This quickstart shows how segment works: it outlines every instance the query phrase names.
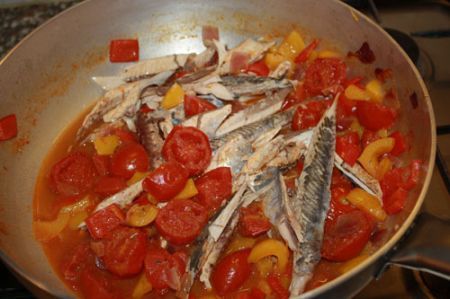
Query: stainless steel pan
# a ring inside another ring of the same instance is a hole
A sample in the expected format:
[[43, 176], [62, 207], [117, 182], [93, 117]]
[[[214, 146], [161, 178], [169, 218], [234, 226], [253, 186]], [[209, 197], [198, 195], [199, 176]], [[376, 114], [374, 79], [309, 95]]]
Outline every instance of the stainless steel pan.
[[[284, 1], [270, 0], [220, 0], [216, 1], [200, 0], [183, 1], [167, 0], [135, 0], [131, 1], [91, 0], [70, 9], [38, 29], [17, 46], [0, 64], [0, 114], [17, 113], [20, 133], [17, 139], [0, 144], [0, 254], [2, 259], [29, 284], [37, 294], [42, 295], [41, 290], [58, 297], [69, 297], [73, 296], [53, 272], [38, 242], [32, 236], [32, 203], [35, 181], [41, 163], [58, 134], [87, 106], [101, 94], [101, 90], [90, 81], [91, 76], [112, 73], [118, 66], [107, 63], [107, 45], [111, 39], [123, 37], [139, 37], [142, 58], [172, 53], [198, 51], [202, 48], [200, 35], [201, 25], [212, 24], [220, 28], [222, 39], [232, 44], [248, 36], [256, 36], [272, 32], [285, 32], [297, 24], [306, 32], [335, 44], [345, 52], [359, 48], [367, 40], [376, 54], [375, 66], [393, 68], [402, 105], [401, 121], [403, 126], [412, 130], [415, 140], [412, 151], [414, 157], [422, 159], [427, 169], [405, 212], [394, 218], [390, 224], [390, 239], [372, 256], [360, 265], [337, 279], [304, 295], [305, 299], [321, 296], [336, 298], [348, 297], [356, 293], [388, 263], [404, 264], [434, 271], [447, 276], [450, 272], [448, 250], [441, 254], [441, 262], [436, 262], [436, 251], [448, 245], [448, 223], [437, 220], [432, 220], [444, 231], [439, 236], [429, 221], [420, 221], [418, 231], [434, 241], [445, 241], [424, 249], [423, 243], [396, 253], [392, 251], [411, 226], [420, 209], [429, 184], [434, 163], [436, 137], [434, 116], [428, 93], [415, 67], [397, 44], [377, 25], [350, 7], [337, 1], [297, 0]], [[415, 92], [419, 105], [414, 109], [409, 98]], [[411, 259], [411, 255], [422, 257], [425, 251], [427, 258]], [[412, 244], [422, 240], [411, 236]]]

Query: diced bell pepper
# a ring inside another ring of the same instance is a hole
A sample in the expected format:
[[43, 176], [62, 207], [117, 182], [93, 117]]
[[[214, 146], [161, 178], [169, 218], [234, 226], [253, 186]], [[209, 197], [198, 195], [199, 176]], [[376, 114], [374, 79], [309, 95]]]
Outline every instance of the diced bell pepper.
[[259, 243], [254, 246], [248, 258], [248, 263], [254, 263], [265, 257], [270, 256], [276, 256], [277, 258], [278, 271], [282, 274], [285, 270], [288, 262], [289, 255], [289, 251], [286, 245], [281, 241], [273, 239], [267, 239]]
[[370, 194], [364, 190], [360, 188], [355, 188], [346, 195], [346, 199], [352, 204], [361, 210], [369, 214], [377, 220], [380, 221], [384, 221], [387, 216], [381, 205], [379, 200], [374, 196]]
[[172, 86], [167, 92], [164, 97], [161, 103], [161, 107], [164, 109], [168, 110], [177, 106], [183, 102], [185, 93], [181, 86], [177, 83], [176, 83], [172, 85]]
[[368, 173], [374, 177], [377, 177], [379, 165], [379, 159], [382, 155], [390, 152], [393, 148], [395, 143], [394, 138], [388, 137], [389, 138], [384, 138], [376, 140], [372, 142], [366, 146], [358, 160]]

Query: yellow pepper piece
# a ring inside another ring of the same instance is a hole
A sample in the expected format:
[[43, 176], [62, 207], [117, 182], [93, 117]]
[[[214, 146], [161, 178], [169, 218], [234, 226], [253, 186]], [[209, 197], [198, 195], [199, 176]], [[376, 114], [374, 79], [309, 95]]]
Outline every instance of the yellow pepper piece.
[[227, 255], [234, 252], [244, 249], [251, 248], [255, 245], [256, 241], [256, 239], [252, 238], [248, 238], [240, 236], [238, 236], [232, 240], [228, 246], [226, 252]]
[[371, 95], [365, 90], [353, 84], [351, 84], [344, 90], [345, 97], [351, 100], [359, 100], [368, 101], [371, 99]]
[[198, 191], [192, 178], [190, 178], [186, 183], [182, 191], [176, 195], [174, 199], [188, 199], [198, 194]]
[[98, 155], [109, 155], [113, 154], [118, 145], [119, 145], [120, 139], [118, 136], [114, 135], [107, 135], [109, 136], [100, 137], [95, 139], [94, 142], [94, 146]]
[[261, 290], [267, 296], [271, 295], [272, 291], [271, 287], [270, 286], [266, 280], [260, 280], [258, 283], [257, 288]]
[[293, 30], [285, 39], [280, 45], [278, 48], [278, 53], [290, 60], [292, 60], [305, 48], [305, 44], [302, 37], [301, 36], [296, 30]]
[[140, 277], [133, 291], [132, 296], [133, 299], [138, 299], [142, 298], [145, 294], [149, 293], [152, 289], [152, 285], [148, 280], [145, 273], [143, 273]]
[[366, 146], [358, 160], [368, 173], [374, 177], [377, 177], [377, 174], [379, 166], [379, 157], [386, 153], [390, 152], [393, 149], [395, 142], [394, 138], [389, 137], [385, 138], [379, 139], [373, 142]]
[[273, 239], [267, 239], [259, 243], [254, 246], [248, 258], [248, 263], [254, 263], [265, 257], [270, 256], [276, 256], [277, 258], [278, 269], [281, 273], [285, 271], [288, 261], [289, 255], [289, 251], [286, 245], [281, 241]]
[[133, 204], [127, 212], [126, 217], [126, 221], [128, 225], [135, 227], [142, 227], [147, 225], [151, 223], [155, 220], [158, 213], [158, 208], [150, 204], [143, 205], [137, 204]]
[[268, 256], [264, 258], [263, 258], [256, 262], [256, 268], [257, 268], [259, 273], [262, 277], [266, 277], [271, 273], [273, 272], [274, 265], [274, 261], [272, 260], [272, 256]]
[[264, 59], [265, 63], [269, 68], [271, 70], [275, 70], [278, 66], [278, 65], [284, 61], [288, 60], [287, 58], [280, 54], [275, 52], [270, 52], [266, 54]]
[[367, 83], [365, 89], [366, 87], [366, 91], [370, 94], [372, 100], [378, 102], [382, 102], [385, 95], [385, 92], [382, 85], [380, 81], [376, 79], [374, 79]]
[[184, 101], [184, 92], [181, 86], [177, 83], [176, 83], [172, 85], [172, 86], [167, 92], [163, 99], [161, 103], [161, 107], [168, 110], [177, 106]]
[[128, 186], [132, 185], [136, 183], [142, 179], [143, 179], [150, 173], [148, 172], [135, 172], [131, 178], [126, 182]]
[[34, 221], [34, 232], [35, 236], [38, 241], [46, 242], [58, 236], [64, 229], [67, 225], [69, 221], [70, 217], [69, 213], [64, 213], [60, 212], [55, 220], [51, 221]]
[[369, 257], [369, 255], [367, 254], [362, 254], [344, 263], [339, 267], [339, 271], [343, 274], [349, 271], [357, 266]]
[[350, 130], [357, 133], [360, 139], [362, 137], [364, 130], [364, 129], [359, 122], [357, 118], [354, 118], [350, 126]]
[[73, 214], [70, 218], [68, 223], [68, 227], [72, 230], [78, 230], [81, 223], [85, 221], [85, 220], [88, 216], [88, 212], [86, 211], [80, 211], [78, 212]]
[[312, 61], [316, 59], [317, 57], [318, 59], [318, 53], [317, 51], [313, 51], [310, 55], [308, 59], [308, 61]]
[[342, 56], [341, 54], [335, 51], [327, 50], [322, 50], [317, 53], [318, 58], [338, 58]]
[[392, 168], [392, 162], [389, 158], [385, 157], [380, 162], [377, 170], [377, 174], [376, 178], [379, 180], [381, 180], [387, 172], [391, 170]]
[[378, 131], [377, 130], [377, 135], [382, 138], [384, 138], [388, 137], [388, 133], [387, 129], [382, 129]]
[[373, 216], [376, 220], [380, 221], [384, 221], [387, 216], [380, 203], [378, 199], [364, 190], [360, 188], [354, 188], [347, 194], [346, 199], [355, 206], [360, 209], [368, 213]]

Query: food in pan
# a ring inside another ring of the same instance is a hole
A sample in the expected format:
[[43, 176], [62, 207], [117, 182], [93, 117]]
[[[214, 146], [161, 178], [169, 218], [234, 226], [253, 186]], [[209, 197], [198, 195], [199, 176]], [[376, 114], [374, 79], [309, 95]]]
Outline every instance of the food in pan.
[[[398, 116], [401, 112], [392, 73], [387, 66], [375, 69], [374, 56], [367, 42], [358, 50], [347, 55], [328, 47], [324, 41], [303, 37], [296, 29], [280, 40], [268, 38], [248, 39], [230, 49], [220, 40], [218, 28], [204, 26], [203, 31], [204, 50], [197, 54], [176, 54], [140, 60], [138, 40], [116, 40], [111, 42], [110, 62], [130, 62], [116, 75], [92, 78], [104, 91], [103, 96], [64, 133], [44, 163], [36, 187], [34, 229], [56, 271], [68, 286], [81, 296], [87, 298], [287, 298], [315, 288], [346, 272], [376, 251], [386, 239], [384, 235], [390, 218], [404, 209], [409, 191], [415, 187], [421, 174], [421, 161], [405, 159], [412, 137], [406, 132], [398, 130]], [[358, 65], [374, 67], [370, 73], [363, 73]]]

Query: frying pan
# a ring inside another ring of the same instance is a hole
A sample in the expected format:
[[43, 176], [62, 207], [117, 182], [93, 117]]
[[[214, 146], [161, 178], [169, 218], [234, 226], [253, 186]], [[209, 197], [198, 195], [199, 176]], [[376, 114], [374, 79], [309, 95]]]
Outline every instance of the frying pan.
[[[448, 236], [449, 226], [447, 222], [424, 215], [420, 217], [413, 234], [403, 247], [400, 241], [412, 225], [419, 212], [431, 178], [436, 147], [435, 120], [428, 92], [416, 69], [402, 49], [378, 26], [357, 11], [338, 1], [296, 0], [283, 1], [271, 0], [258, 1], [254, 0], [194, 0], [186, 1], [164, 0], [115, 0], [93, 0], [84, 2], [54, 18], [25, 39], [0, 62], [0, 114], [15, 113], [18, 117], [20, 135], [16, 139], [0, 144], [0, 255], [4, 262], [19, 275], [38, 296], [45, 294], [67, 298], [74, 296], [53, 272], [40, 245], [34, 238], [32, 232], [33, 209], [32, 204], [34, 187], [40, 164], [60, 132], [85, 108], [101, 95], [101, 90], [89, 79], [94, 75], [110, 75], [123, 66], [107, 62], [107, 47], [111, 39], [129, 37], [139, 38], [142, 59], [174, 53], [199, 52], [202, 48], [200, 33], [202, 25], [211, 24], [220, 27], [221, 39], [232, 46], [246, 37], [255, 37], [269, 33], [286, 33], [296, 24], [303, 33], [329, 41], [344, 52], [358, 49], [364, 41], [368, 41], [376, 56], [376, 62], [369, 67], [388, 67], [393, 70], [402, 107], [400, 117], [401, 127], [411, 131], [414, 141], [410, 155], [423, 161], [426, 168], [404, 211], [389, 220], [387, 234], [388, 239], [380, 249], [357, 267], [329, 283], [303, 295], [304, 298], [340, 298], [353, 296], [387, 265], [392, 263], [434, 272], [447, 278], [450, 273], [449, 240]], [[417, 105], [411, 105], [410, 97], [417, 97]]]

